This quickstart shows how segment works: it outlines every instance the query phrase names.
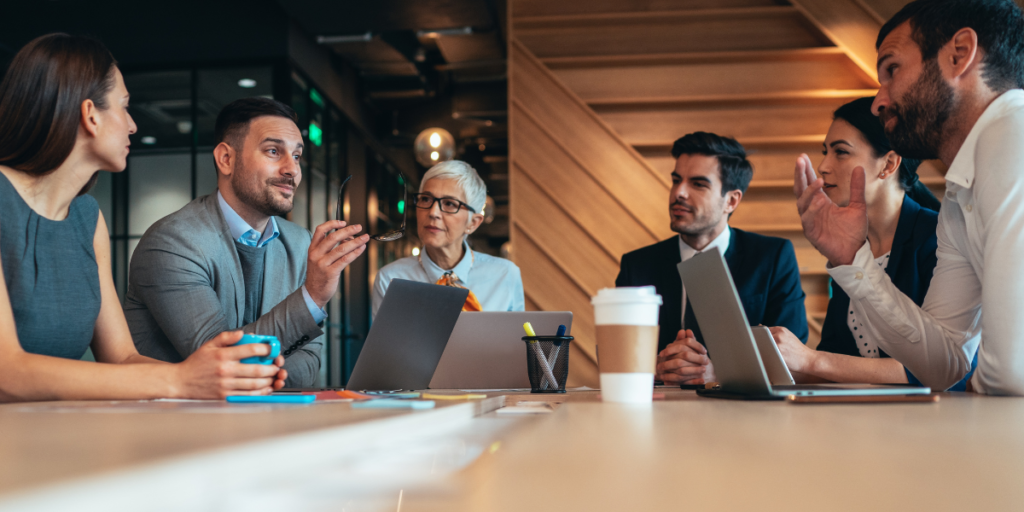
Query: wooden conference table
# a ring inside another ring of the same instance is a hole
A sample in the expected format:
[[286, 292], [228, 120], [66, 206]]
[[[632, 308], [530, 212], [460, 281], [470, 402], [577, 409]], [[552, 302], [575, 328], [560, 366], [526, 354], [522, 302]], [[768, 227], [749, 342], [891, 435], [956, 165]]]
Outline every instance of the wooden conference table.
[[[67, 402], [0, 405], [0, 510], [217, 510], [401, 511], [662, 510], [1018, 510], [1024, 508], [1024, 400], [945, 392], [936, 404], [795, 405], [782, 402], [742, 402], [699, 398], [692, 391], [663, 388], [665, 398], [645, 407], [601, 403], [595, 391], [552, 395], [493, 393], [485, 400], [437, 402], [438, 408], [422, 411], [352, 409], [348, 403], [328, 402], [302, 406], [237, 405], [188, 402]], [[497, 414], [496, 408], [537, 400], [561, 401], [553, 413], [532, 415]]]

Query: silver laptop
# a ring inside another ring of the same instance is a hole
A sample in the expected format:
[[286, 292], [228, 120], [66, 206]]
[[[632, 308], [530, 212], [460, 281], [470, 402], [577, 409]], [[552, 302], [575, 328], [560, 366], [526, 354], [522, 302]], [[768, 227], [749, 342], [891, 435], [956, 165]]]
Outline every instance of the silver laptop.
[[436, 368], [468, 295], [468, 289], [413, 282], [394, 278], [389, 286], [345, 388], [353, 390], [425, 390]]
[[770, 380], [763, 357], [781, 359], [781, 354], [766, 350], [760, 351], [743, 309], [726, 263], [719, 251], [707, 251], [679, 264], [678, 269], [713, 363], [721, 390], [699, 390], [702, 395], [750, 399], [782, 399], [789, 395], [812, 396], [846, 396], [928, 394], [931, 388], [909, 386], [858, 384], [776, 385]]
[[784, 386], [795, 385], [795, 382], [768, 327], [762, 326], [755, 326], [751, 328], [757, 347], [760, 356], [770, 382], [774, 386]]
[[527, 372], [526, 345], [521, 339], [524, 335], [523, 324], [529, 321], [538, 335], [555, 335], [559, 325], [566, 325], [566, 335], [571, 335], [572, 312], [462, 312], [447, 344], [429, 385], [432, 389], [508, 389], [531, 388]]

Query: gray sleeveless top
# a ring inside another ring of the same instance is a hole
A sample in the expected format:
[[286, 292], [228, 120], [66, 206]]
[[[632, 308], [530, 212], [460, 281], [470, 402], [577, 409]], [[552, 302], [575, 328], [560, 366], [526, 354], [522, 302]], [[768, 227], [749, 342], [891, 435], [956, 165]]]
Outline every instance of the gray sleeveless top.
[[31, 353], [79, 360], [90, 345], [101, 304], [98, 270], [93, 244], [99, 209], [96, 200], [87, 194], [72, 200], [67, 218], [62, 221], [53, 221], [40, 216], [29, 207], [4, 174], [0, 173], [0, 259], [9, 297], [12, 305], [18, 338], [23, 349]]

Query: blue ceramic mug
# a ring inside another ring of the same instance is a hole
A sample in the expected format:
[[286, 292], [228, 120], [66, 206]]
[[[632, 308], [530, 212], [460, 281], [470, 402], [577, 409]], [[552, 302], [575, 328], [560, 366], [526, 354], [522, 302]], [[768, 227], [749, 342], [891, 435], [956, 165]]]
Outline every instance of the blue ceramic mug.
[[280, 342], [275, 336], [265, 335], [245, 334], [234, 346], [256, 343], [264, 343], [269, 345], [270, 349], [270, 354], [266, 356], [256, 356], [242, 359], [240, 362], [250, 364], [260, 364], [267, 365], [272, 364], [274, 360], [280, 353]]

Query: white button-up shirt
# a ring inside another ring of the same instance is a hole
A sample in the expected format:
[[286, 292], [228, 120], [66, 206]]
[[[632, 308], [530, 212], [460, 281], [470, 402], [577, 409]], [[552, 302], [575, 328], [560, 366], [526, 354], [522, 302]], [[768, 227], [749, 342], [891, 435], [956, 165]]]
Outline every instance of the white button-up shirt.
[[[524, 292], [519, 268], [511, 261], [471, 250], [464, 241], [465, 254], [459, 263], [451, 270], [458, 279], [460, 283], [474, 293], [481, 305], [483, 311], [525, 311]], [[374, 281], [372, 292], [372, 316], [375, 317], [391, 280], [395, 278], [434, 284], [447, 272], [430, 259], [427, 253], [424, 249], [418, 257], [406, 257], [391, 263], [380, 269]]]
[[937, 263], [928, 293], [921, 308], [897, 290], [884, 272], [875, 265], [868, 243], [859, 250], [853, 264], [828, 270], [834, 279], [850, 296], [852, 306], [885, 351], [905, 366], [927, 386], [945, 390], [969, 373], [976, 350], [979, 364], [971, 382], [977, 392], [1000, 395], [1024, 395], [1024, 182], [1024, 91], [1015, 88], [996, 99], [976, 122], [956, 156], [946, 176], [946, 191], [937, 226]]

